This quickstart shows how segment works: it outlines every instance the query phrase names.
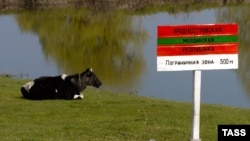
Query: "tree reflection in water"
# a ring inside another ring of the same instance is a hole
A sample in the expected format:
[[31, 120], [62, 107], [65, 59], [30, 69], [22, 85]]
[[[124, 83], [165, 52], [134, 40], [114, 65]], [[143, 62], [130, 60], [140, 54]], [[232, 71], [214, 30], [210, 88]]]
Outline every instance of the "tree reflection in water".
[[22, 30], [26, 32], [31, 32], [37, 34], [39, 37], [43, 53], [46, 58], [52, 58], [56, 63], [60, 72], [73, 73], [79, 72], [87, 67], [91, 66], [103, 82], [109, 85], [125, 85], [130, 86], [135, 84], [142, 74], [145, 66], [145, 61], [142, 53], [143, 45], [147, 38], [147, 34], [141, 26], [141, 22], [133, 23], [133, 17], [119, 11], [113, 12], [92, 12], [82, 9], [58, 9], [56, 10], [46, 10], [26, 11], [16, 15], [17, 22]]
[[250, 11], [249, 6], [245, 6], [239, 5], [241, 6], [236, 6], [232, 7], [222, 8], [218, 10], [217, 19], [218, 22], [231, 23], [237, 23], [239, 27], [238, 41], [239, 43], [238, 51], [239, 55], [239, 68], [237, 72], [242, 84], [246, 90], [249, 98], [250, 98], [250, 47], [249, 49], [250, 41], [249, 39], [250, 35], [249, 29], [250, 23], [249, 21], [250, 17]]

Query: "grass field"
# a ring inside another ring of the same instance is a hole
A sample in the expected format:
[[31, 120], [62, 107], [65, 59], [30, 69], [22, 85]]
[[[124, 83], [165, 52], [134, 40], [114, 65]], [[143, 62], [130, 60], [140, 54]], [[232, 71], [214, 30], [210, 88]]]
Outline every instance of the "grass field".
[[[151, 139], [158, 141], [185, 141], [189, 140], [191, 133], [191, 107], [191, 103], [184, 103], [165, 100], [154, 99], [140, 96], [110, 92], [100, 91], [96, 89], [89, 89], [85, 93], [85, 99], [69, 101], [65, 100], [50, 100], [34, 101], [23, 99], [20, 92], [20, 86], [27, 81], [25, 80], [0, 77], [0, 140], [7, 141], [96, 141], [148, 141]], [[213, 141], [217, 140], [217, 124], [250, 124], [250, 109], [243, 109], [210, 105], [202, 105], [201, 110], [201, 137], [202, 141]]]

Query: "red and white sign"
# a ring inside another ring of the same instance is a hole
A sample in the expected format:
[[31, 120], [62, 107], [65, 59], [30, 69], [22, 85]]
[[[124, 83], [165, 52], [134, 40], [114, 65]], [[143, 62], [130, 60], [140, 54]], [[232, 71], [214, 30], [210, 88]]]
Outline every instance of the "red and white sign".
[[169, 26], [158, 26], [157, 53], [157, 71], [170, 71], [193, 70], [200, 70], [223, 69], [238, 69], [238, 47], [237, 36], [238, 28], [237, 24], [217, 24], [213, 25], [209, 24], [202, 25], [191, 25]]

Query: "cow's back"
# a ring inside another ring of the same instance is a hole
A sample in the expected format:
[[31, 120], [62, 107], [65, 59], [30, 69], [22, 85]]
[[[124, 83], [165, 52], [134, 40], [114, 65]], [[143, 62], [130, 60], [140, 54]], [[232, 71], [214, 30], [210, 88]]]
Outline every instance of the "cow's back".
[[60, 76], [50, 77], [52, 76], [43, 76], [45, 77], [41, 77], [34, 80], [34, 84], [31, 88], [29, 92], [30, 94], [30, 98], [33, 99], [56, 99], [58, 94], [58, 87], [59, 89], [62, 84], [63, 86], [63, 81]]

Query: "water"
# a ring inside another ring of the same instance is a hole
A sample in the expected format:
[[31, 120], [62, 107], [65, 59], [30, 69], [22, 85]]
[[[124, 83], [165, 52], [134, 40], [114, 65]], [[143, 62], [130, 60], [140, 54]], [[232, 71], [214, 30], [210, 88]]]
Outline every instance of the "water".
[[28, 73], [31, 78], [34, 78], [40, 75], [51, 74], [53, 75], [58, 73], [53, 61], [46, 58], [44, 56], [41, 51], [41, 45], [39, 41], [39, 39], [35, 34], [24, 32], [19, 28], [14, 16], [15, 15], [7, 15], [3, 16], [0, 16], [1, 26], [2, 26], [0, 34], [1, 48], [0, 55], [1, 73], [19, 74], [23, 73], [24, 74]]
[[[166, 12], [157, 13], [148, 15], [138, 15], [130, 16], [122, 14], [116, 15], [116, 14], [105, 16], [93, 15], [88, 19], [86, 12], [81, 11], [73, 16], [69, 14], [70, 12], [55, 11], [31, 13], [24, 12], [19, 14], [11, 15], [4, 15], [0, 16], [0, 26], [1, 24], [0, 41], [1, 45], [0, 50], [0, 73], [9, 73], [13, 74], [28, 73], [30, 78], [35, 78], [44, 75], [56, 75], [62, 73], [76, 73], [82, 71], [88, 66], [92, 66], [94, 70], [103, 82], [103, 89], [133, 93], [146, 96], [172, 100], [192, 102], [193, 71], [165, 72], [156, 72], [156, 28], [158, 25], [214, 23], [223, 22], [235, 22], [225, 20], [220, 17], [225, 9], [210, 9], [196, 12], [182, 13], [173, 15]], [[202, 103], [226, 105], [236, 107], [250, 108], [250, 104], [249, 79], [245, 76], [250, 73], [247, 69], [248, 63], [240, 63], [240, 70], [216, 70], [202, 71], [202, 77], [201, 100]], [[248, 62], [246, 58], [250, 55], [241, 53], [242, 47], [240, 45], [239, 56], [240, 61]]]
[[[190, 24], [198, 24], [217, 23], [216, 18], [217, 9], [211, 9], [198, 12], [187, 13], [176, 15], [170, 15], [167, 13], [158, 13], [158, 14], [141, 17], [143, 25], [148, 31], [150, 37], [145, 46], [145, 58], [147, 58], [147, 64], [148, 64], [146, 69], [148, 72], [145, 76], [142, 81], [141, 90], [144, 95], [150, 96], [183, 101], [192, 101], [193, 87], [193, 71], [173, 72], [156, 72], [156, 59], [155, 54], [157, 53], [152, 54], [152, 50], [156, 45], [156, 29], [150, 27], [155, 27], [158, 25], [167, 25]], [[249, 95], [244, 88], [241, 83], [236, 70], [211, 70], [207, 71], [202, 71], [201, 103], [209, 103], [227, 105], [239, 107], [250, 107], [250, 102]]]

